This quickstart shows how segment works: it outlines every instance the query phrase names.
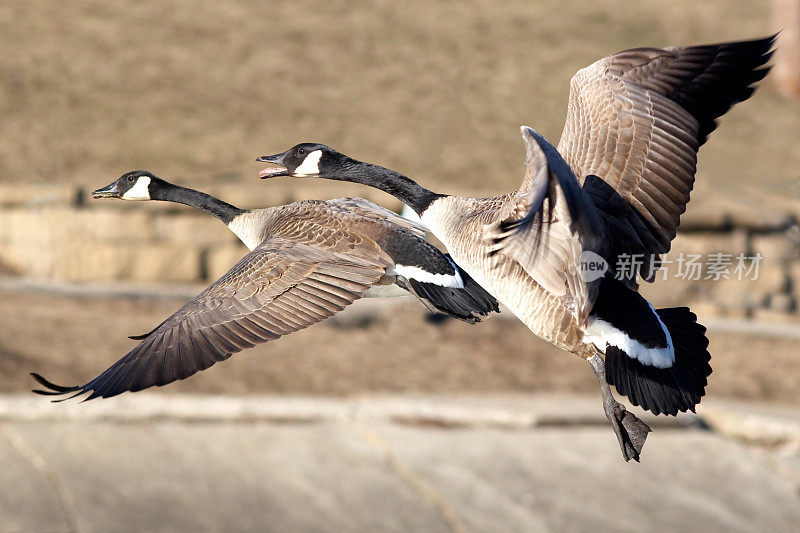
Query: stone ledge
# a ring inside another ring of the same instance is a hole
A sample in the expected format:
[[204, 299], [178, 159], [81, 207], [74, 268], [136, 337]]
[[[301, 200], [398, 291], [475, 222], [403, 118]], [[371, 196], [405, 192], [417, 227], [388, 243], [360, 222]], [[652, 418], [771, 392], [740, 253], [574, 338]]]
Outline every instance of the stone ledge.
[[713, 431], [726, 436], [749, 444], [773, 448], [778, 447], [800, 454], [800, 416], [796, 407], [790, 406], [777, 406], [761, 404], [749, 404], [724, 401], [716, 401], [703, 406], [701, 413], [703, 419]]
[[38, 183], [33, 184], [27, 183], [5, 183], [0, 185], [0, 207], [36, 207], [46, 205], [74, 205], [82, 189], [78, 186], [66, 184]]
[[679, 230], [684, 232], [729, 230], [739, 228], [752, 232], [770, 232], [783, 231], [800, 221], [800, 199], [786, 198], [763, 192], [754, 188], [743, 193], [739, 191], [733, 192], [714, 188], [709, 181], [698, 176], [687, 210], [681, 217]]
[[[608, 424], [598, 398], [560, 394], [532, 394], [454, 395], [370, 396], [345, 399], [301, 396], [220, 396], [142, 392], [88, 403], [68, 402], [54, 404], [31, 394], [0, 394], [0, 420], [34, 422], [48, 421], [115, 422], [141, 422], [155, 420], [191, 422], [265, 422], [269, 423], [378, 422], [442, 428], [477, 427], [523, 430], [548, 427], [604, 426]], [[779, 447], [800, 452], [800, 416], [794, 406], [703, 399], [697, 414], [683, 413], [676, 417], [655, 416], [635, 408], [636, 414], [653, 427], [709, 428], [718, 434], [750, 444], [772, 448]]]
[[[401, 203], [397, 199], [376, 189], [351, 183], [322, 180], [311, 180], [289, 179], [266, 182], [255, 178], [251, 179], [235, 179], [225, 182], [206, 183], [195, 187], [241, 208], [255, 208], [275, 206], [307, 199], [328, 199], [346, 196], [359, 196], [394, 209], [400, 209]], [[120, 210], [128, 209], [177, 212], [183, 212], [191, 209], [168, 202], [131, 202], [107, 200], [95, 200], [91, 198], [91, 188], [66, 184], [50, 184], [0, 183], [0, 207], [32, 209], [56, 206], [90, 210], [111, 205]], [[175, 180], [176, 184], [192, 187], [191, 180]]]
[[[72, 402], [54, 404], [41, 397], [21, 394], [0, 396], [0, 420], [31, 421], [89, 421], [130, 422], [154, 420], [169, 420], [189, 422], [269, 422], [288, 423], [353, 422], [383, 422], [436, 427], [484, 427], [522, 430], [540, 427], [603, 426], [608, 425], [599, 398], [551, 394], [522, 395], [500, 394], [487, 396], [481, 395], [375, 396], [347, 399], [307, 397], [178, 395], [168, 393], [144, 392], [80, 404], [79, 398]], [[682, 414], [677, 417], [657, 417], [637, 410], [637, 414], [653, 427], [699, 427], [698, 415]]]

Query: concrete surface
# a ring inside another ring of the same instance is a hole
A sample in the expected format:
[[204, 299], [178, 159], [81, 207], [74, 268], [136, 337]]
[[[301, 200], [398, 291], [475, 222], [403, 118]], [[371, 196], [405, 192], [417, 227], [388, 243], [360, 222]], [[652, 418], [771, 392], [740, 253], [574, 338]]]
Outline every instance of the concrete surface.
[[0, 531], [727, 531], [797, 531], [800, 515], [800, 416], [790, 409], [711, 402], [696, 416], [648, 419], [654, 426], [640, 464], [625, 464], [596, 398], [537, 396], [366, 397], [342, 400], [313, 398], [203, 397], [152, 393], [131, 395], [102, 402], [53, 404], [29, 395], [0, 397]]

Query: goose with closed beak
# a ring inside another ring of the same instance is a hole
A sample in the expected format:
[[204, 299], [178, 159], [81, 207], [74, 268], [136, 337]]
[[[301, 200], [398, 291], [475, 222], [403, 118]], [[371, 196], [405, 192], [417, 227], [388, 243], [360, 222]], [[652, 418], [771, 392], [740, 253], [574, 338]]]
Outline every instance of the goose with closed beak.
[[498, 308], [496, 300], [444, 254], [424, 239], [424, 230], [391, 211], [361, 198], [343, 198], [326, 201], [302, 201], [267, 209], [242, 210], [202, 192], [172, 184], [146, 171], [133, 171], [93, 193], [94, 198], [117, 198], [127, 200], [160, 200], [185, 204], [203, 210], [220, 219], [251, 251], [219, 279], [150, 332], [133, 338], [142, 342], [104, 372], [83, 385], [65, 387], [51, 383], [38, 374], [32, 376], [48, 389], [33, 392], [50, 395], [91, 393], [85, 398], [107, 397], [181, 380], [242, 350], [286, 335], [332, 316], [372, 290], [382, 294], [412, 293], [431, 310], [473, 323]]
[[[280, 166], [264, 169], [261, 178], [280, 176], [313, 177], [354, 182], [378, 188], [400, 199], [414, 210], [460, 266], [509, 309], [536, 335], [587, 360], [599, 380], [605, 413], [615, 432], [625, 460], [638, 459], [650, 428], [614, 399], [609, 384], [635, 404], [653, 413], [674, 415], [694, 408], [704, 394], [711, 368], [705, 329], [687, 307], [655, 310], [638, 292], [639, 278], [652, 282], [659, 265], [659, 255], [668, 252], [695, 180], [697, 151], [716, 126], [716, 119], [752, 94], [756, 83], [766, 76], [775, 36], [758, 40], [685, 47], [632, 49], [607, 57], [576, 73], [571, 82], [566, 124], [557, 149], [531, 128], [521, 128], [526, 148], [525, 174], [521, 187], [515, 192], [485, 199], [435, 193], [396, 171], [352, 159], [322, 144], [302, 143], [280, 154], [258, 158]], [[621, 268], [626, 257], [635, 259], [632, 269]]]

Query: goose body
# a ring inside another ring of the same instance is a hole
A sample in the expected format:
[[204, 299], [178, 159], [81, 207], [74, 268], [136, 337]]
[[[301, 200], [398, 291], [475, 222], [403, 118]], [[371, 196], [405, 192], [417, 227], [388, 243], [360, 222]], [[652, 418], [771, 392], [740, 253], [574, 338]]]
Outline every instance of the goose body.
[[381, 294], [411, 293], [430, 309], [472, 323], [498, 308], [497, 301], [439, 250], [424, 240], [424, 230], [390, 211], [360, 198], [341, 198], [328, 201], [303, 201], [267, 209], [242, 210], [202, 192], [173, 185], [146, 171], [134, 171], [92, 194], [96, 197], [111, 197], [132, 200], [162, 200], [187, 204], [215, 215], [251, 250], [223, 276], [147, 334], [131, 337], [142, 342], [108, 369], [84, 385], [69, 387], [57, 386], [35, 373], [34, 378], [50, 390], [34, 392], [56, 394], [92, 392], [86, 399], [114, 396], [123, 392], [164, 385], [189, 376], [256, 344], [276, 339], [330, 317], [374, 288]]
[[512, 259], [499, 260], [489, 254], [488, 247], [475, 247], [464, 235], [483, 235], [486, 227], [496, 222], [502, 215], [511, 195], [489, 198], [479, 198], [446, 196], [434, 201], [421, 217], [423, 222], [442, 243], [458, 264], [491, 294], [501, 302], [536, 335], [560, 348], [573, 352], [582, 350], [582, 333], [573, 311], [567, 302], [545, 289], [535, 278], [528, 274], [520, 263]]
[[[407, 281], [426, 282], [445, 288], [462, 289], [466, 286], [459, 267], [444, 254], [424, 240], [424, 230], [392, 212], [364, 199], [356, 198], [340, 198], [327, 201], [308, 200], [278, 207], [245, 211], [233, 218], [228, 225], [229, 229], [252, 251], [271, 235], [289, 230], [294, 233], [339, 231], [367, 235], [378, 243], [381, 248], [392, 257], [392, 263], [387, 269], [381, 282], [370, 287], [363, 293], [361, 297], [393, 297], [409, 295]], [[480, 320], [478, 315], [467, 319]]]
[[[587, 360], [600, 381], [604, 410], [615, 431], [625, 459], [637, 459], [650, 428], [614, 400], [608, 385], [613, 385], [633, 403], [660, 415], [692, 410], [704, 394], [710, 368], [705, 329], [687, 308], [655, 309], [638, 293], [639, 280], [653, 281], [660, 255], [669, 250], [694, 182], [698, 150], [716, 126], [716, 119], [753, 93], [755, 84], [766, 75], [775, 38], [689, 47], [631, 49], [605, 58], [578, 72], [572, 79], [565, 128], [557, 148], [529, 127], [521, 128], [526, 148], [525, 175], [519, 190], [488, 199], [436, 194], [397, 172], [349, 158], [321, 144], [303, 143], [283, 153], [259, 159], [282, 166], [262, 171], [262, 178], [284, 175], [344, 180], [376, 187], [400, 199], [415, 211], [434, 235], [446, 246], [456, 263], [509, 309], [536, 335]], [[609, 268], [599, 275], [582, 270], [586, 257], [604, 260]], [[627, 255], [642, 259], [630, 273], [617, 269], [618, 259]]]

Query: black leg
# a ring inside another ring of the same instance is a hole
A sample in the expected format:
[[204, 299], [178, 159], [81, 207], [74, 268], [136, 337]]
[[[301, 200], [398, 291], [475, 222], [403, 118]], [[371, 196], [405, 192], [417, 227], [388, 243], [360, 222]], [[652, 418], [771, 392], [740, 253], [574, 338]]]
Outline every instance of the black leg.
[[651, 428], [641, 421], [613, 398], [609, 385], [606, 380], [604, 360], [598, 353], [587, 360], [598, 378], [600, 385], [604, 411], [614, 430], [621, 448], [623, 456], [627, 462], [631, 459], [638, 461], [640, 454]]

